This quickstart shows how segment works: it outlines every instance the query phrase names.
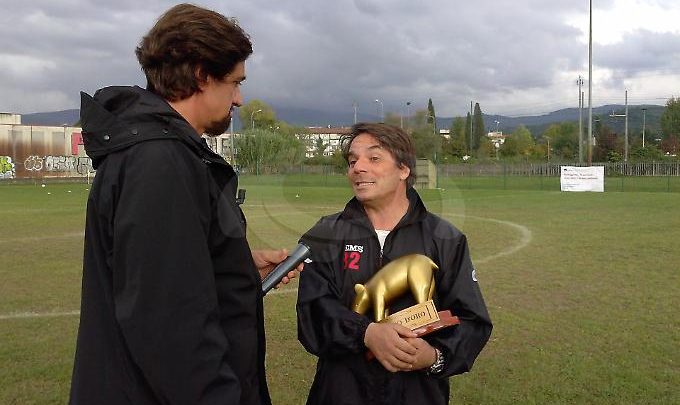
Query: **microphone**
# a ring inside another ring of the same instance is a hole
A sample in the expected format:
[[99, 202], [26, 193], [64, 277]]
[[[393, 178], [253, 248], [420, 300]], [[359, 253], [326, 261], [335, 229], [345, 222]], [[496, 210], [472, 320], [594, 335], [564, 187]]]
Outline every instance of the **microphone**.
[[263, 295], [265, 294], [279, 283], [290, 271], [294, 269], [303, 261], [311, 255], [310, 247], [300, 242], [289, 256], [275, 267], [264, 279], [262, 283], [262, 289]]
[[238, 189], [236, 200], [237, 205], [242, 205], [245, 201], [246, 194], [246, 190], [244, 189]]

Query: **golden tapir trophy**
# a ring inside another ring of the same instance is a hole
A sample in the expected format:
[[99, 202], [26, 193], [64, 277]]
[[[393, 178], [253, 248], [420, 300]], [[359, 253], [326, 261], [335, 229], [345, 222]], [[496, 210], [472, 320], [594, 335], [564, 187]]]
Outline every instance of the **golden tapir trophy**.
[[[437, 312], [432, 298], [435, 290], [435, 284], [434, 271], [439, 268], [429, 257], [419, 254], [411, 254], [394, 260], [379, 270], [366, 284], [355, 284], [356, 295], [352, 305], [352, 311], [364, 315], [372, 306], [375, 322], [383, 322], [398, 323], [412, 330], [420, 337], [446, 327], [459, 324], [459, 319], [448, 310]], [[389, 304], [395, 299], [410, 291], [413, 295], [417, 304], [393, 314], [388, 313]]]

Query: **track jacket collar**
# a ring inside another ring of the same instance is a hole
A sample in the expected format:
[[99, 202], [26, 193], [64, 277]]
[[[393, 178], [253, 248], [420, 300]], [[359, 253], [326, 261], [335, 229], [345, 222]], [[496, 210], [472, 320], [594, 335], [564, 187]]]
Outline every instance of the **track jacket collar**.
[[[422, 221], [427, 216], [427, 210], [419, 195], [412, 186], [407, 189], [407, 197], [409, 201], [409, 208], [404, 216], [395, 227], [395, 230], [403, 226]], [[362, 204], [354, 196], [346, 205], [338, 219], [350, 221], [367, 228], [373, 230], [374, 228], [370, 221]]]

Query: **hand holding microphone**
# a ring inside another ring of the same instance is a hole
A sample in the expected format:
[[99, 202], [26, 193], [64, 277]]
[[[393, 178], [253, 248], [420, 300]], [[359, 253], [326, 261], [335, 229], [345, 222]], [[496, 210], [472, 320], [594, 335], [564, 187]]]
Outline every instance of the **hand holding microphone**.
[[299, 243], [286, 259], [279, 263], [262, 281], [262, 292], [265, 294], [274, 287], [281, 282], [281, 281], [289, 272], [293, 270], [301, 263], [311, 255], [311, 251], [309, 247], [302, 243]]

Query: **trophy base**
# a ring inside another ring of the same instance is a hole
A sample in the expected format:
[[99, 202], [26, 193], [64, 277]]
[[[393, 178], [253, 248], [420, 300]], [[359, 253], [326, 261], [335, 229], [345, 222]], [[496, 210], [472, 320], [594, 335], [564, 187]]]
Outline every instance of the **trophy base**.
[[424, 336], [437, 331], [444, 328], [459, 324], [460, 322], [457, 316], [452, 315], [451, 310], [447, 310], [443, 311], [439, 311], [438, 314], [440, 319], [439, 320], [412, 330], [420, 337]]
[[[447, 310], [438, 312], [439, 320], [417, 328], [412, 330], [417, 334], [417, 337], [422, 337], [440, 330], [448, 327], [456, 325], [460, 323], [460, 321], [457, 316], [452, 315], [451, 310]], [[366, 353], [366, 359], [369, 361], [374, 359], [376, 357], [369, 349]]]

